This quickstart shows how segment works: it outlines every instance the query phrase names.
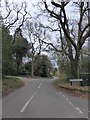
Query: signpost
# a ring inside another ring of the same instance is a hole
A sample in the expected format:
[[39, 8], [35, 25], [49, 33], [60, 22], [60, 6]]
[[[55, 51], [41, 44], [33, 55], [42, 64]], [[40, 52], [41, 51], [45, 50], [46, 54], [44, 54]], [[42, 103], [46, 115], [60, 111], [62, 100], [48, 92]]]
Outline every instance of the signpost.
[[80, 85], [83, 86], [83, 79], [70, 79], [70, 83], [72, 87], [72, 82], [80, 82]]

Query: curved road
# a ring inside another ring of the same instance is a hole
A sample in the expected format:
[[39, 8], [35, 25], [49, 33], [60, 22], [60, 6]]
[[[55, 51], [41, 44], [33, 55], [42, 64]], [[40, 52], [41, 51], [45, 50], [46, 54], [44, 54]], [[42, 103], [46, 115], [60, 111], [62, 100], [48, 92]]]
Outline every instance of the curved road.
[[3, 118], [87, 118], [88, 114], [88, 100], [83, 98], [76, 97], [70, 96], [66, 94], [61, 91], [58, 91], [53, 85], [53, 80], [55, 79], [31, 79], [22, 77], [20, 78], [24, 81], [26, 81], [26, 85], [23, 87], [19, 89], [18, 89], [9, 95], [4, 98], [3, 97], [2, 103], [3, 112], [2, 110]]

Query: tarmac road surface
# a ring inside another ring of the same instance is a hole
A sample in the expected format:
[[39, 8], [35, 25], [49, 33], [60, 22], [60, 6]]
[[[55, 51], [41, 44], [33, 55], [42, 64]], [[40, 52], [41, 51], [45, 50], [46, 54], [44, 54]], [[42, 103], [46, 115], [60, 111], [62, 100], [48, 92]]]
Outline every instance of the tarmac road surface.
[[3, 118], [87, 118], [88, 116], [88, 99], [84, 98], [75, 97], [73, 96], [69, 96], [69, 95], [64, 93], [64, 92], [58, 90], [54, 87], [53, 82], [54, 79], [45, 79], [47, 78], [41, 79], [43, 78], [37, 79], [33, 79], [21, 77], [22, 80], [26, 81], [26, 85], [23, 87], [19, 89], [18, 89], [11, 93], [7, 96], [3, 98], [2, 103], [2, 114]]

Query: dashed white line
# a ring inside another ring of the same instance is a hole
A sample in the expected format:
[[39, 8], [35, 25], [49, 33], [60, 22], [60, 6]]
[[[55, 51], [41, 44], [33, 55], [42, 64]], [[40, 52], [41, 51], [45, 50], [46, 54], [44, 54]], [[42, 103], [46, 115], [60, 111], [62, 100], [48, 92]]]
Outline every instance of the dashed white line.
[[33, 98], [36, 94], [35, 92], [26, 103], [23, 107], [20, 112], [23, 113], [21, 112], [25, 112], [24, 111], [28, 105], [29, 103]]
[[90, 118], [89, 117], [85, 117], [89, 120], [90, 120]]
[[69, 102], [69, 104], [73, 105], [72, 102]]
[[84, 113], [80, 110], [79, 112], [82, 114]]
[[[64, 95], [60, 92], [59, 94], [62, 94], [65, 99], [66, 97], [66, 99], [69, 103], [70, 104], [75, 108], [73, 109], [76, 109], [80, 114], [84, 114], [83, 113], [79, 108], [74, 107], [74, 104]], [[90, 112], [89, 110], [88, 112]]]
[[62, 96], [65, 97], [65, 95]]
[[83, 113], [79, 108], [74, 108], [74, 109], [78, 110], [80, 114], [84, 114]]
[[38, 87], [39, 89], [41, 87], [42, 83], [40, 83]]
[[70, 99], [66, 98], [67, 101], [70, 101], [68, 100]]

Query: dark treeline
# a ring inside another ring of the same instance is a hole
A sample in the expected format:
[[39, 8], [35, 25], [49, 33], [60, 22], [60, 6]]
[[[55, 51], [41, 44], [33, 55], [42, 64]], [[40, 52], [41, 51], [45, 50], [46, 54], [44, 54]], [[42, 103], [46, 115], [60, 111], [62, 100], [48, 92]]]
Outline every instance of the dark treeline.
[[[13, 36], [10, 35], [10, 33], [9, 29], [7, 29], [3, 24], [2, 29], [2, 71], [3, 75], [31, 75], [32, 71], [32, 58], [31, 56], [31, 61], [23, 61], [23, 58], [27, 57], [30, 52], [30, 50], [33, 48], [29, 45], [31, 44], [27, 41], [28, 40], [24, 38], [23, 35], [21, 35], [20, 31], [16, 33], [15, 41], [13, 44]], [[52, 66], [52, 65], [48, 57], [49, 56], [43, 55], [35, 55], [34, 58], [34, 67], [33, 65], [34, 74], [32, 75], [38, 76], [47, 77], [51, 76]], [[30, 60], [30, 55], [29, 58]]]

